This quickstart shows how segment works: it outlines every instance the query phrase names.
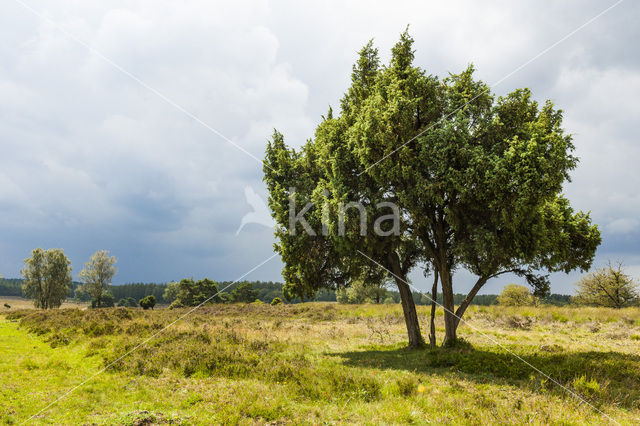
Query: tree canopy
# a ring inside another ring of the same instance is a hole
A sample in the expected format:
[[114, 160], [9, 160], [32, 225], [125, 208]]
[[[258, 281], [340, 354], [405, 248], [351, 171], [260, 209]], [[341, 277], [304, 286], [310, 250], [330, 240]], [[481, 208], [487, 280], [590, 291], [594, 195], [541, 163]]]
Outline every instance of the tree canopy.
[[526, 286], [514, 284], [507, 284], [504, 288], [500, 295], [497, 297], [498, 304], [506, 306], [523, 306], [534, 305], [536, 301], [535, 297]]
[[[109, 256], [108, 250], [101, 250], [94, 253], [86, 264], [84, 268], [80, 273], [80, 277], [83, 282], [83, 290], [92, 297], [92, 306], [97, 307], [106, 307], [113, 306], [114, 298], [112, 294], [106, 295], [116, 272], [115, 264], [117, 259], [113, 256]], [[108, 303], [104, 302], [108, 299]]]
[[218, 288], [217, 283], [207, 278], [196, 281], [192, 279], [183, 279], [177, 283], [175, 282], [169, 284], [166, 289], [163, 296], [167, 301], [171, 300], [173, 307], [196, 306], [206, 301], [212, 303], [220, 301], [218, 294]]
[[63, 249], [49, 249], [45, 250], [37, 248], [32, 251], [32, 255], [24, 261], [25, 266], [22, 272], [24, 280], [22, 289], [25, 297], [33, 299], [35, 308], [47, 309], [58, 308], [67, 297], [72, 287], [71, 267], [71, 263], [64, 253]]
[[[406, 30], [393, 48], [389, 65], [381, 66], [377, 49], [370, 42], [362, 49], [352, 72], [351, 85], [342, 99], [339, 115], [330, 110], [317, 127], [314, 137], [296, 151], [285, 144], [283, 135], [276, 131], [267, 146], [264, 171], [273, 216], [278, 224], [276, 249], [284, 260], [285, 295], [306, 295], [319, 288], [338, 288], [358, 279], [367, 282], [393, 278], [400, 293], [411, 347], [420, 345], [422, 341], [407, 275], [416, 265], [436, 273], [434, 292], [440, 282], [445, 313], [445, 343], [455, 343], [457, 326], [469, 303], [489, 279], [505, 273], [514, 273], [526, 279], [537, 295], [549, 294], [548, 272], [590, 268], [601, 235], [587, 213], [574, 211], [561, 191], [577, 163], [571, 138], [562, 127], [562, 113], [549, 100], [540, 106], [528, 89], [520, 89], [496, 98], [485, 83], [474, 79], [474, 66], [441, 79], [414, 65], [413, 40]], [[456, 309], [454, 305], [453, 273], [463, 267], [477, 276], [475, 285]]]
[[627, 274], [624, 271], [621, 263], [614, 264], [610, 263], [605, 267], [600, 268], [581, 279], [577, 284], [577, 294], [572, 300], [578, 304], [619, 308], [636, 305], [640, 302], [640, 290], [637, 283]]

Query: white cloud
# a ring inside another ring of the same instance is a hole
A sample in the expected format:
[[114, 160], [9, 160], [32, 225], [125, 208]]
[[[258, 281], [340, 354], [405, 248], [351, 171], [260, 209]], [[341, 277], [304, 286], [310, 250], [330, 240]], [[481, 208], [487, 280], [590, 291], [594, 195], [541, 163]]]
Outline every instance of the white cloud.
[[607, 224], [607, 230], [615, 234], [626, 234], [635, 231], [637, 231], [639, 223], [637, 219], [633, 218], [620, 218], [612, 221]]

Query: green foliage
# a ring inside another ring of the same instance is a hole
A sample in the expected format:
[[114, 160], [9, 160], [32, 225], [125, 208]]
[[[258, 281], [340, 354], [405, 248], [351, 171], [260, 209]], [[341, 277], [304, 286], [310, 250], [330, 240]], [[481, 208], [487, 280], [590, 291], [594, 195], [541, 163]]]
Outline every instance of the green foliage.
[[233, 300], [230, 294], [226, 292], [222, 292], [218, 295], [219, 297], [220, 303], [232, 303], [233, 301]]
[[148, 295], [140, 300], [139, 303], [142, 308], [146, 310], [149, 309], [153, 309], [156, 303], [156, 298], [152, 295]]
[[87, 290], [87, 289], [84, 285], [80, 285], [75, 288], [73, 296], [76, 300], [84, 302], [84, 301], [88, 301], [92, 299], [92, 297]]
[[12, 279], [0, 278], [0, 296], [15, 296], [19, 297], [23, 295], [22, 289], [23, 281], [22, 279]]
[[4, 307], [8, 309], [11, 309], [11, 307], [8, 303], [4, 303]]
[[117, 306], [120, 307], [136, 307], [139, 305], [138, 304], [134, 298], [130, 297], [128, 298], [122, 298], [118, 301]]
[[347, 288], [336, 290], [336, 298], [339, 303], [357, 304], [366, 303], [382, 303], [389, 293], [386, 288], [386, 283], [374, 283], [368, 285], [360, 281], [356, 281]]
[[[168, 296], [173, 298], [172, 306], [198, 306], [206, 301], [212, 303], [219, 302], [218, 288], [217, 283], [207, 278], [197, 281], [190, 279], [183, 279], [177, 283], [170, 283], [166, 288], [170, 289]], [[168, 292], [165, 289], [165, 294]]]
[[173, 309], [184, 308], [185, 306], [178, 300], [173, 300], [175, 301], [171, 303], [169, 307], [169, 309]]
[[83, 283], [83, 291], [87, 294], [91, 296], [92, 302], [92, 306], [97, 307], [102, 307], [113, 306], [113, 294], [111, 294], [111, 300], [107, 303], [102, 300], [106, 295], [110, 287], [112, 279], [116, 272], [115, 264], [117, 259], [112, 256], [110, 257], [107, 250], [100, 250], [93, 254], [88, 262], [85, 264], [85, 268], [80, 272], [80, 276]]
[[22, 289], [25, 297], [33, 299], [35, 307], [43, 309], [58, 308], [67, 297], [73, 285], [71, 275], [71, 263], [64, 253], [62, 249], [51, 249], [45, 250], [37, 248], [32, 251], [32, 256], [24, 261], [25, 266], [22, 272], [24, 280]]
[[126, 283], [128, 284], [112, 285], [110, 289], [116, 299], [124, 298], [126, 299], [130, 298], [134, 299], [134, 305], [137, 306], [137, 301], [142, 298], [148, 295], [154, 295], [159, 303], [170, 303], [163, 298], [163, 294], [167, 288], [167, 284], [145, 283]]
[[180, 286], [178, 282], [170, 282], [166, 287], [162, 295], [163, 300], [167, 303], [171, 303], [175, 301], [178, 297], [179, 291], [179, 286]]
[[587, 380], [586, 375], [582, 375], [574, 379], [573, 384], [574, 389], [579, 393], [585, 396], [595, 396], [600, 394], [601, 388], [598, 382], [594, 378]]
[[236, 287], [230, 294], [231, 298], [234, 302], [239, 302], [250, 303], [255, 301], [258, 297], [258, 292], [254, 289], [252, 284], [248, 282], [243, 282]]
[[418, 387], [419, 383], [416, 377], [412, 375], [403, 375], [396, 380], [397, 393], [402, 396], [407, 397], [415, 393]]
[[636, 282], [629, 275], [624, 272], [620, 263], [614, 265], [610, 263], [607, 267], [598, 269], [580, 280], [577, 284], [578, 290], [573, 302], [584, 305], [599, 306], [618, 308], [637, 305], [640, 300], [640, 291]]
[[271, 305], [274, 306], [276, 306], [282, 304], [283, 302], [281, 298], [276, 297], [271, 301]]
[[[297, 151], [286, 146], [283, 135], [275, 131], [266, 149], [264, 179], [270, 192], [269, 205], [278, 224], [276, 249], [284, 261], [285, 295], [307, 296], [319, 288], [343, 286], [354, 278], [380, 281], [380, 268], [357, 253], [357, 249], [388, 270], [405, 277], [419, 261], [433, 266], [438, 272], [444, 297], [447, 337], [454, 339], [458, 321], [454, 314], [452, 270], [464, 267], [479, 278], [455, 314], [459, 318], [486, 281], [503, 273], [514, 273], [526, 279], [539, 297], [549, 293], [548, 272], [589, 269], [601, 238], [588, 213], [574, 211], [560, 191], [577, 163], [571, 136], [562, 128], [562, 113], [549, 100], [540, 106], [528, 89], [518, 89], [502, 97], [495, 97], [485, 83], [474, 79], [474, 66], [440, 80], [414, 65], [413, 39], [406, 31], [392, 50], [389, 66], [380, 66], [377, 51], [370, 42], [363, 48], [353, 69], [351, 86], [341, 101], [341, 112], [335, 116], [332, 109], [317, 127], [314, 137]], [[382, 237], [373, 234], [374, 217], [381, 202], [393, 202], [401, 209], [399, 234]], [[289, 229], [291, 199], [299, 206], [314, 203], [305, 216], [312, 233], [298, 221], [295, 229]], [[365, 218], [366, 232], [362, 235], [358, 210], [351, 209], [339, 220], [339, 206], [355, 201], [368, 213]], [[329, 223], [321, 227], [326, 215]]]
[[109, 292], [102, 292], [100, 299], [93, 298], [91, 301], [91, 308], [106, 308], [115, 306], [115, 299], [113, 295]]
[[570, 304], [571, 302], [571, 296], [567, 295], [557, 294], [551, 294], [546, 297], [542, 299], [542, 303], [557, 306], [565, 306]]
[[515, 284], [507, 284], [504, 288], [502, 292], [497, 298], [498, 304], [505, 306], [530, 306], [536, 304], [536, 299], [534, 295], [532, 295], [528, 288], [524, 286]]

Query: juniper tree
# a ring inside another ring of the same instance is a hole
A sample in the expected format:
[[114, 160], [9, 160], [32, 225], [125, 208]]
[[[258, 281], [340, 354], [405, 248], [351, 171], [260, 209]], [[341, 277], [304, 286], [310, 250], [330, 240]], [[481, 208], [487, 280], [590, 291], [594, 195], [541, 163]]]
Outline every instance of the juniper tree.
[[[576, 163], [571, 136], [562, 129], [562, 113], [549, 101], [539, 106], [528, 89], [520, 89], [496, 98], [485, 83], [474, 79], [474, 66], [440, 80], [414, 65], [413, 40], [406, 31], [392, 50], [390, 65], [380, 66], [377, 51], [370, 42], [362, 50], [352, 73], [352, 83], [341, 102], [341, 111], [336, 117], [330, 109], [311, 138], [298, 152], [286, 146], [282, 135], [276, 131], [268, 145], [264, 169], [273, 215], [279, 225], [276, 248], [284, 262], [285, 289], [300, 295], [320, 288], [346, 286], [353, 278], [378, 280], [393, 277], [400, 291], [411, 347], [422, 342], [407, 277], [410, 270], [417, 265], [428, 265], [437, 275], [443, 295], [446, 345], [456, 343], [458, 323], [471, 301], [489, 279], [512, 272], [526, 279], [538, 297], [549, 292], [548, 272], [589, 269], [601, 236], [587, 213], [574, 211], [561, 191]], [[375, 208], [386, 201], [398, 207], [399, 232], [382, 236], [373, 231]], [[453, 303], [453, 273], [463, 267], [477, 276], [475, 284], [457, 309]], [[305, 216], [313, 235], [298, 223], [289, 231], [290, 199], [301, 205], [312, 202]], [[352, 202], [364, 207], [366, 233], [359, 232], [362, 215], [352, 209], [340, 217], [340, 207]]]

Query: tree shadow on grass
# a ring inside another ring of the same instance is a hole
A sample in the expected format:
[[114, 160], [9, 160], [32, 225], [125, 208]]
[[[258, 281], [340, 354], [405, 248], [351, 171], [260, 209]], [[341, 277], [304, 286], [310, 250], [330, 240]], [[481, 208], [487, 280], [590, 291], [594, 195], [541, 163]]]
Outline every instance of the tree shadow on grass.
[[414, 350], [394, 347], [386, 348], [377, 347], [368, 350], [345, 352], [334, 354], [342, 358], [344, 365], [378, 369], [403, 370], [426, 374], [453, 375], [480, 383], [488, 383], [493, 382], [521, 387], [533, 391], [546, 392], [552, 390], [564, 393], [562, 389], [539, 373], [531, 365], [535, 367], [559, 383], [594, 403], [614, 403], [629, 408], [640, 408], [640, 355], [611, 352], [565, 352], [567, 351], [516, 353], [522, 360], [499, 348], [494, 350], [466, 348], [458, 349], [434, 349]]

